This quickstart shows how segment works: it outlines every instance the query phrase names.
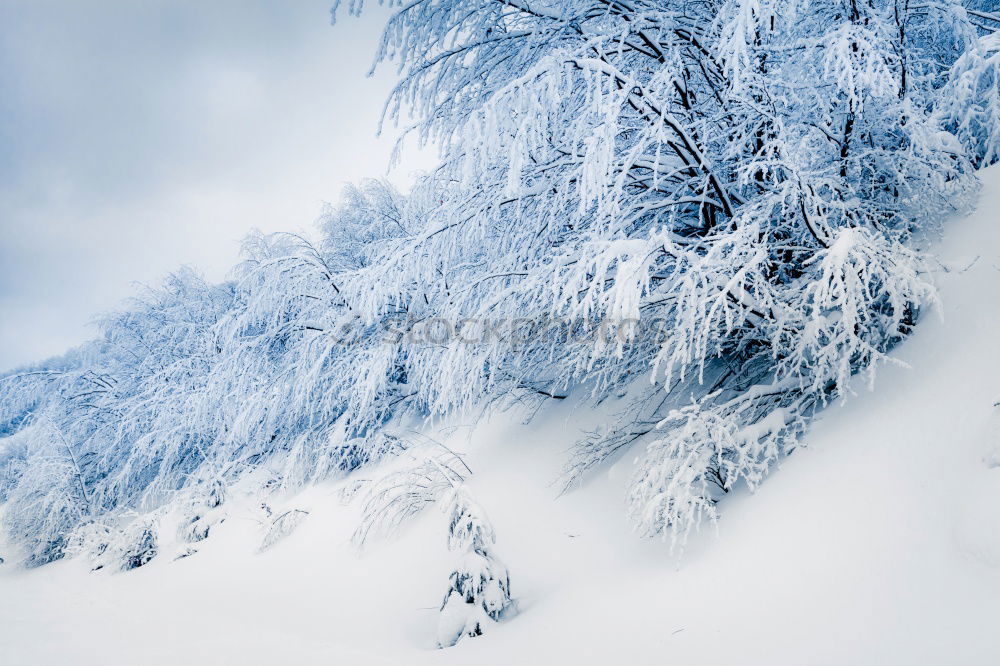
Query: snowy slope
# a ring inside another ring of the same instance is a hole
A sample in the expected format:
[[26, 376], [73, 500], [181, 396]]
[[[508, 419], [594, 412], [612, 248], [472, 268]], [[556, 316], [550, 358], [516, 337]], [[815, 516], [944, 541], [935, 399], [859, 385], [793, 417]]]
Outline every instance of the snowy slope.
[[828, 409], [807, 438], [808, 447], [791, 456], [754, 496], [727, 497], [718, 529], [702, 530], [679, 560], [662, 544], [641, 541], [631, 533], [622, 509], [623, 488], [633, 465], [630, 456], [560, 499], [553, 484], [570, 443], [602, 414], [560, 403], [527, 426], [516, 413], [496, 414], [473, 430], [456, 422], [447, 444], [465, 453], [474, 472], [471, 487], [497, 527], [497, 551], [508, 566], [521, 613], [488, 634], [448, 650], [434, 650], [436, 612], [452, 562], [445, 548], [444, 516], [432, 509], [394, 538], [359, 554], [349, 543], [359, 509], [339, 502], [340, 482], [315, 487], [279, 506], [311, 511], [301, 528], [263, 553], [261, 513], [248, 498], [230, 501], [230, 516], [192, 557], [172, 562], [172, 551], [128, 574], [89, 573], [83, 560], [64, 561], [29, 572], [0, 566], [0, 664], [511, 664], [1000, 664], [1000, 406], [1000, 305], [1000, 168], [989, 169], [978, 214], [951, 223], [937, 251], [946, 269], [939, 274], [943, 318], [931, 312], [895, 356], [912, 366], [883, 368], [872, 394], [859, 385], [859, 398]]

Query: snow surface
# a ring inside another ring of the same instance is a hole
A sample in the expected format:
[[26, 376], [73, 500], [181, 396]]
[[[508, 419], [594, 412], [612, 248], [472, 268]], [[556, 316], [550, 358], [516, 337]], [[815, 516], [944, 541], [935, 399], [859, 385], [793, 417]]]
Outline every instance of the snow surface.
[[827, 409], [806, 439], [808, 446], [788, 458], [756, 494], [725, 498], [718, 528], [701, 531], [678, 560], [663, 543], [642, 541], [632, 533], [623, 512], [624, 486], [632, 471], [632, 456], [601, 470], [580, 489], [558, 498], [555, 481], [572, 441], [608, 415], [563, 401], [525, 425], [515, 412], [496, 413], [473, 429], [456, 421], [446, 443], [463, 452], [475, 473], [469, 485], [497, 528], [496, 552], [508, 566], [520, 613], [486, 634], [446, 650], [434, 649], [438, 609], [453, 562], [446, 548], [445, 515], [432, 508], [393, 539], [373, 544], [360, 554], [349, 541], [358, 519], [358, 505], [340, 503], [341, 482], [315, 486], [273, 508], [310, 512], [286, 538], [262, 550], [267, 530], [255, 501], [237, 496], [229, 501], [229, 515], [191, 557], [173, 560], [181, 547], [169, 545], [149, 565], [125, 574], [91, 573], [82, 558], [27, 571], [0, 565], [0, 665], [9, 666], [59, 664], [633, 664], [1000, 664], [1000, 406], [1000, 334], [1000, 168], [989, 169], [978, 213], [949, 224], [938, 248], [943, 318], [928, 312], [915, 333], [894, 355], [913, 367], [885, 367], [871, 393], [859, 382], [859, 397]]

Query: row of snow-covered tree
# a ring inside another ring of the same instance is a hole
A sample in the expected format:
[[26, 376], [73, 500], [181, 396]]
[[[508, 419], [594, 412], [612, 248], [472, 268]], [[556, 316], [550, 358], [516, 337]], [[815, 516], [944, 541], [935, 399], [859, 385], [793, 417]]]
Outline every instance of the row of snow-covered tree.
[[[411, 445], [392, 434], [394, 424], [509, 400], [549, 400], [577, 390], [596, 402], [630, 389], [619, 420], [581, 440], [566, 464], [567, 489], [599, 463], [632, 447], [642, 460], [625, 502], [640, 533], [681, 539], [702, 520], [714, 518], [719, 497], [741, 483], [753, 488], [796, 443], [815, 410], [848, 391], [852, 375], [871, 374], [935, 296], [918, 242], [935, 224], [972, 204], [976, 169], [1000, 157], [1000, 3], [988, 0], [706, 0], [673, 4], [651, 0], [418, 0], [401, 4], [386, 28], [378, 59], [399, 62], [401, 78], [387, 105], [387, 120], [416, 119], [410, 131], [441, 148], [442, 163], [404, 195], [375, 180], [348, 190], [342, 204], [323, 213], [317, 242], [291, 235], [251, 236], [229, 281], [213, 285], [183, 270], [102, 320], [100, 337], [62, 357], [0, 376], [0, 498], [4, 528], [32, 566], [61, 558], [86, 535], [123, 531], [148, 539], [142, 516], [179, 500], [214, 506], [222, 488], [265, 466], [282, 485], [301, 484], [375, 463]], [[548, 321], [661, 322], [657, 336], [620, 334], [573, 345], [560, 335], [522, 335], [502, 327], [474, 343], [404, 334], [420, 323]], [[474, 536], [470, 552], [486, 551], [486, 537]]]

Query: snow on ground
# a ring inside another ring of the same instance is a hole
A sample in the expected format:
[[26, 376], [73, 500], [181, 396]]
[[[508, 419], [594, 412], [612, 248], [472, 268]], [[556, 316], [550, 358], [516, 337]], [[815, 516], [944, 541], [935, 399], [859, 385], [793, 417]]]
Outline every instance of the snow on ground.
[[436, 614], [452, 562], [445, 546], [444, 514], [432, 509], [394, 538], [359, 553], [349, 544], [359, 509], [339, 502], [340, 483], [320, 485], [287, 500], [286, 506], [311, 512], [295, 533], [261, 553], [261, 512], [246, 498], [230, 502], [230, 516], [191, 557], [175, 561], [168, 551], [146, 566], [126, 574], [89, 573], [82, 559], [61, 562], [30, 571], [0, 566], [0, 664], [7, 666], [62, 664], [563, 664], [1000, 664], [1000, 406], [1000, 244], [1000, 168], [989, 169], [979, 212], [949, 225], [939, 246], [942, 318], [931, 312], [895, 356], [913, 366], [884, 368], [872, 393], [859, 386], [860, 398], [827, 410], [807, 438], [808, 447], [792, 455], [755, 495], [726, 498], [721, 523], [698, 534], [680, 560], [665, 544], [638, 540], [625, 521], [622, 498], [632, 461], [629, 456], [563, 498], [553, 485], [570, 443], [602, 414], [558, 403], [528, 426], [513, 412], [496, 414], [474, 429], [458, 425], [447, 442], [464, 453], [476, 474], [470, 485], [497, 528], [497, 551], [508, 566], [521, 613], [481, 638], [467, 639], [451, 650], [434, 649]]

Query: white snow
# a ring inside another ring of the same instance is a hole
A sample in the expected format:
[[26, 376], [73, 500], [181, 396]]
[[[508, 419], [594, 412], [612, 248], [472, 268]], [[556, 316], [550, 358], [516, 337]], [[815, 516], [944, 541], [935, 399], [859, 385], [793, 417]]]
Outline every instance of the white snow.
[[274, 509], [309, 511], [295, 531], [261, 552], [266, 527], [250, 498], [228, 500], [229, 515], [191, 557], [174, 561], [172, 551], [127, 574], [90, 573], [82, 558], [27, 571], [0, 565], [0, 664], [7, 666], [62, 664], [346, 664], [789, 664], [1000, 664], [1000, 416], [1000, 247], [1000, 167], [983, 172], [986, 184], [978, 213], [947, 225], [939, 253], [942, 316], [926, 312], [915, 334], [893, 354], [912, 367], [885, 366], [871, 394], [859, 381], [857, 398], [828, 408], [807, 437], [808, 447], [793, 454], [754, 494], [726, 497], [718, 526], [695, 535], [680, 560], [668, 554], [668, 544], [640, 540], [627, 525], [621, 505], [633, 455], [600, 470], [584, 487], [557, 499], [556, 479], [571, 441], [607, 416], [563, 401], [526, 426], [515, 412], [495, 414], [475, 428], [459, 427], [448, 439], [476, 472], [468, 483], [496, 528], [496, 553], [508, 567], [519, 613], [489, 632], [446, 650], [435, 649], [438, 611], [454, 558], [447, 552], [445, 514], [429, 509], [395, 538], [357, 552], [349, 541], [358, 521], [358, 503], [343, 507], [338, 498], [342, 482], [313, 487]]

